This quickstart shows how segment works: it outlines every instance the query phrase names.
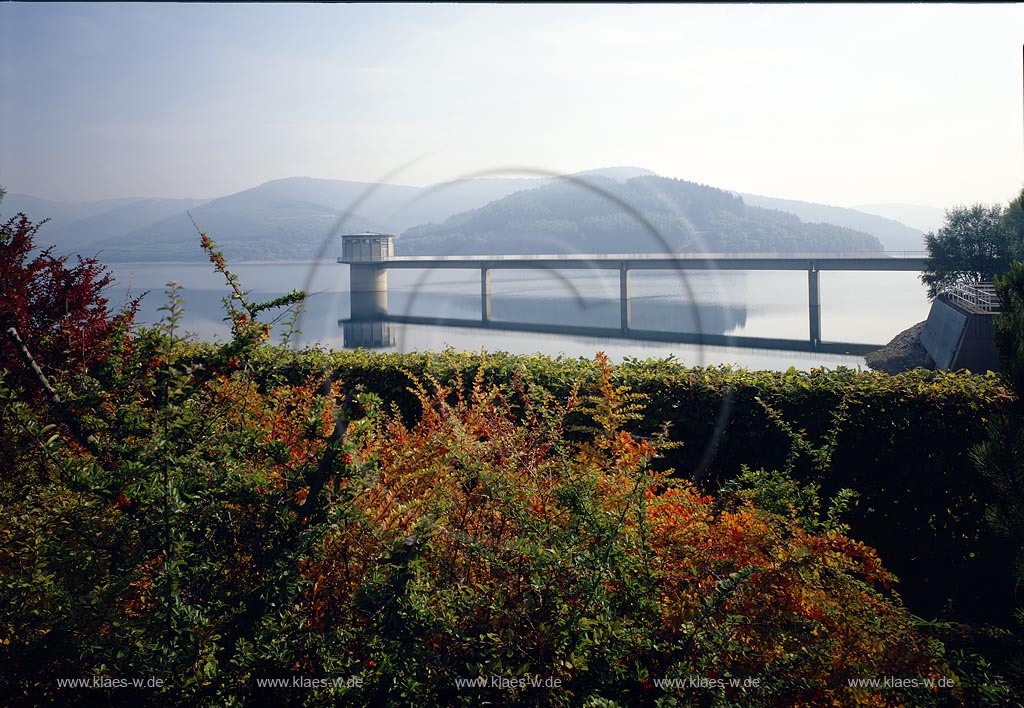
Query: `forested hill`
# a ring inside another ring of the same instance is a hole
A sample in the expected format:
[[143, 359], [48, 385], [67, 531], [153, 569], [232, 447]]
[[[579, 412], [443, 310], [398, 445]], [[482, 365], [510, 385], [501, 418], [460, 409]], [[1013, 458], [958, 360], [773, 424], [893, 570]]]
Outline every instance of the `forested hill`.
[[[741, 198], [726, 191], [681, 180], [654, 176], [638, 176], [623, 183], [601, 177], [559, 182], [513, 194], [482, 207], [451, 216], [442, 223], [417, 226], [406, 231], [395, 241], [398, 255], [445, 255], [550, 253], [734, 252], [881, 251], [882, 246], [876, 237], [853, 229], [827, 224], [805, 223], [792, 214], [749, 206]], [[645, 227], [644, 219], [654, 228]]]

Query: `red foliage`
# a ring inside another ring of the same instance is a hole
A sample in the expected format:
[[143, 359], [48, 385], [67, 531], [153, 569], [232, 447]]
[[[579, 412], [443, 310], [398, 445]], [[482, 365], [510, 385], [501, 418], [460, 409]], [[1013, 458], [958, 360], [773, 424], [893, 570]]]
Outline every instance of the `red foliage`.
[[24, 343], [47, 376], [83, 372], [106, 359], [109, 353], [109, 343], [116, 330], [131, 325], [138, 303], [136, 299], [120, 314], [112, 314], [102, 293], [113, 281], [106, 268], [95, 259], [77, 256], [77, 264], [69, 267], [67, 256], [54, 257], [51, 247], [38, 252], [35, 239], [42, 222], [34, 224], [22, 213], [0, 225], [0, 368], [12, 371], [14, 380], [33, 392], [37, 387], [20, 360], [17, 349], [6, 335], [8, 328], [15, 327]]

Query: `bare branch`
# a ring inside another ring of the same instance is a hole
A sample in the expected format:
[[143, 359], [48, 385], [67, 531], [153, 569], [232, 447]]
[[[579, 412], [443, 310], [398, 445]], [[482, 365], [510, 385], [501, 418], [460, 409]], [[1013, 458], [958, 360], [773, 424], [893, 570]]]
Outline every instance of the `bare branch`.
[[22, 340], [16, 328], [11, 326], [5, 332], [9, 340], [13, 343], [26, 367], [33, 372], [37, 382], [49, 399], [58, 413], [61, 419], [71, 432], [75, 439], [96, 457], [100, 456], [96, 439], [86, 432], [79, 419], [67, 411], [59, 394], [54, 388]]
[[54, 404], [60, 406], [62, 402], [59, 395], [52, 386], [42, 370], [36, 362], [27, 347], [21, 339], [16, 328], [12, 326], [7, 329], [6, 333], [8, 337], [15, 346], [23, 362], [34, 374], [39, 385], [43, 389]]

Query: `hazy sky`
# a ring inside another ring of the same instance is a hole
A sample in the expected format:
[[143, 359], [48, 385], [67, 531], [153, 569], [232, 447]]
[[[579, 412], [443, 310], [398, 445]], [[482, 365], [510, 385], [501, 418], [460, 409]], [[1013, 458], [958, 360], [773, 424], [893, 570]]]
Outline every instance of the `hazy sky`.
[[759, 6], [755, 5], [667, 6], [366, 5], [34, 4], [0, 4], [0, 186], [50, 199], [81, 200], [128, 196], [215, 197], [289, 175], [375, 181], [422, 185], [454, 179], [472, 172], [515, 166], [569, 172], [619, 164], [646, 167], [660, 174], [746, 192], [843, 205], [897, 201], [942, 207], [960, 203], [1005, 202], [1024, 186], [1022, 75], [1024, 5]]

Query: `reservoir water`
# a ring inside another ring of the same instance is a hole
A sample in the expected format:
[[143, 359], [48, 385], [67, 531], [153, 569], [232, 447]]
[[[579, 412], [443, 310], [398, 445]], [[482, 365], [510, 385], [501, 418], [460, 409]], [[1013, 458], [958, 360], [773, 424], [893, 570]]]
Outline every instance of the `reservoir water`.
[[[590, 357], [602, 350], [614, 360], [670, 356], [689, 365], [729, 364], [754, 369], [808, 369], [821, 366], [866, 367], [862, 356], [702, 345], [584, 336], [556, 332], [559, 326], [614, 328], [619, 327], [618, 273], [613, 271], [492, 271], [492, 323], [487, 327], [458, 327], [389, 323], [381, 351], [480, 350]], [[807, 276], [803, 271], [735, 271], [666, 273], [635, 270], [631, 275], [633, 329], [805, 340], [809, 334]], [[883, 345], [897, 333], [926, 318], [930, 306], [916, 272], [821, 272], [822, 341]], [[265, 300], [297, 288], [312, 293], [300, 322], [301, 335], [294, 344], [344, 348], [346, 341], [340, 322], [349, 318], [348, 267], [332, 261], [251, 263], [231, 267], [255, 301]], [[209, 264], [160, 264], [118, 264], [111, 268], [118, 283], [106, 292], [112, 305], [118, 305], [128, 291], [136, 295], [149, 290], [142, 303], [139, 323], [151, 324], [161, 319], [160, 307], [166, 305], [165, 284], [173, 279], [182, 286], [181, 296], [185, 301], [184, 329], [200, 338], [214, 340], [228, 337], [222, 300], [231, 291]], [[391, 270], [389, 274], [388, 314], [417, 318], [480, 321], [480, 281], [478, 271]], [[500, 331], [502, 321], [538, 325], [546, 332]]]

